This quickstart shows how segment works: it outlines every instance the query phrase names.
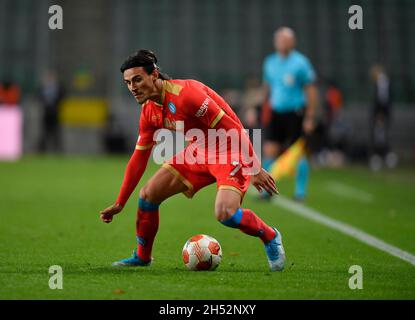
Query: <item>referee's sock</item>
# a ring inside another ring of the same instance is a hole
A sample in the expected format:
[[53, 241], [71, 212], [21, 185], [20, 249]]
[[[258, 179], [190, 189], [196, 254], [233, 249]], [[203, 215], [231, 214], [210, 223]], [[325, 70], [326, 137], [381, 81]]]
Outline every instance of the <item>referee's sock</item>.
[[306, 195], [307, 186], [308, 182], [309, 170], [309, 163], [306, 157], [302, 157], [299, 161], [297, 165], [295, 184], [295, 198], [300, 199], [304, 199]]

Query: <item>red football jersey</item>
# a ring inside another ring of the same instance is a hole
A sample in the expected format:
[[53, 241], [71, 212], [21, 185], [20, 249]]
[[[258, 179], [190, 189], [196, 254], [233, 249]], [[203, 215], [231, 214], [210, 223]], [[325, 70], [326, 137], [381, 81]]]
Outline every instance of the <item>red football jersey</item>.
[[[162, 101], [161, 105], [148, 99], [142, 106], [139, 127], [139, 137], [137, 142], [136, 149], [143, 150], [151, 148], [154, 144], [153, 137], [155, 131], [162, 128], [173, 130], [180, 130], [185, 134], [191, 129], [197, 128], [203, 131], [207, 134], [207, 130], [216, 126], [225, 114], [233, 120], [235, 129], [242, 130], [243, 126], [239, 119], [230, 106], [213, 90], [202, 83], [195, 80], [163, 80]], [[183, 124], [183, 128], [179, 127]]]
[[[163, 80], [162, 105], [148, 99], [142, 106], [139, 127], [139, 135], [135, 150], [128, 164], [121, 190], [116, 202], [124, 206], [129, 197], [143, 174], [153, 146], [155, 142], [154, 135], [157, 130], [164, 128], [181, 132], [186, 136], [189, 130], [196, 129], [203, 132], [205, 141], [210, 143], [210, 137], [213, 137], [212, 141], [215, 148], [213, 154], [207, 145], [202, 146], [198, 143], [191, 143], [181, 152], [172, 158], [169, 165], [180, 174], [184, 182], [190, 188], [186, 192], [189, 197], [200, 189], [216, 180], [220, 188], [230, 188], [244, 194], [248, 187], [250, 178], [244, 170], [252, 167], [254, 171], [250, 170], [249, 175], [254, 174], [260, 168], [260, 164], [253, 150], [252, 146], [246, 133], [241, 134], [244, 129], [239, 119], [228, 104], [214, 91], [202, 83], [194, 80]], [[241, 148], [232, 149], [234, 145], [232, 139], [222, 140], [220, 146], [216, 146], [215, 134], [208, 136], [208, 129], [225, 129], [227, 135], [232, 130], [236, 130], [235, 138], [240, 138]], [[198, 160], [197, 165], [191, 164], [192, 157], [186, 159], [188, 150]], [[177, 158], [181, 164], [178, 168], [174, 168]], [[189, 135], [192, 142], [198, 141], [198, 139]], [[227, 165], [222, 164], [220, 159], [224, 159]], [[184, 178], [184, 170], [187, 174], [187, 178]], [[253, 153], [253, 159], [248, 155]], [[227, 145], [222, 145], [225, 140]], [[238, 176], [234, 173], [238, 170]]]

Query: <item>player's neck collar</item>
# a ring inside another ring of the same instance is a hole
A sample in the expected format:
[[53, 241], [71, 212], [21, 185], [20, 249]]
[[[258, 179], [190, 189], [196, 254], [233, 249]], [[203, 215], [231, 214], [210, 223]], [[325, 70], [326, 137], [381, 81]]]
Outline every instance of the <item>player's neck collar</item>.
[[159, 79], [162, 81], [161, 88], [161, 92], [160, 97], [161, 103], [158, 103], [158, 102], [151, 99], [150, 99], [146, 101], [150, 101], [156, 106], [162, 108], [164, 103], [165, 95], [165, 83], [164, 85], [165, 80]]

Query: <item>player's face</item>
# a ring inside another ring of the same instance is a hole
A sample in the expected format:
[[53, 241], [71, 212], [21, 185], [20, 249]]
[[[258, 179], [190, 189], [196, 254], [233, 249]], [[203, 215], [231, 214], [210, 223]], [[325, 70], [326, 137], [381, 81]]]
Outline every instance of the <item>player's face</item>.
[[135, 98], [138, 103], [142, 104], [147, 100], [151, 98], [154, 93], [155, 89], [155, 80], [157, 79], [157, 75], [153, 72], [150, 76], [142, 67], [134, 67], [124, 71], [124, 81], [132, 94]]

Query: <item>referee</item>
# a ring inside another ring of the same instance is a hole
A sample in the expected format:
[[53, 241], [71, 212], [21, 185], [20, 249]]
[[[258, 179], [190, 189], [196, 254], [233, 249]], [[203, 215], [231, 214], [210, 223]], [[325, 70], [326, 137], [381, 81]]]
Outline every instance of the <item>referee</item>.
[[[264, 160], [263, 167], [268, 171], [274, 160], [300, 137], [310, 135], [314, 128], [314, 119], [317, 100], [317, 89], [315, 83], [316, 76], [312, 65], [306, 57], [295, 49], [295, 33], [291, 28], [281, 27], [274, 32], [274, 44], [276, 51], [265, 58], [263, 65], [263, 79], [267, 89], [267, 94], [272, 110], [270, 120], [266, 132], [264, 147]], [[306, 189], [308, 180], [309, 166], [307, 158], [303, 156], [297, 164], [294, 198], [302, 202], [306, 195]]]

